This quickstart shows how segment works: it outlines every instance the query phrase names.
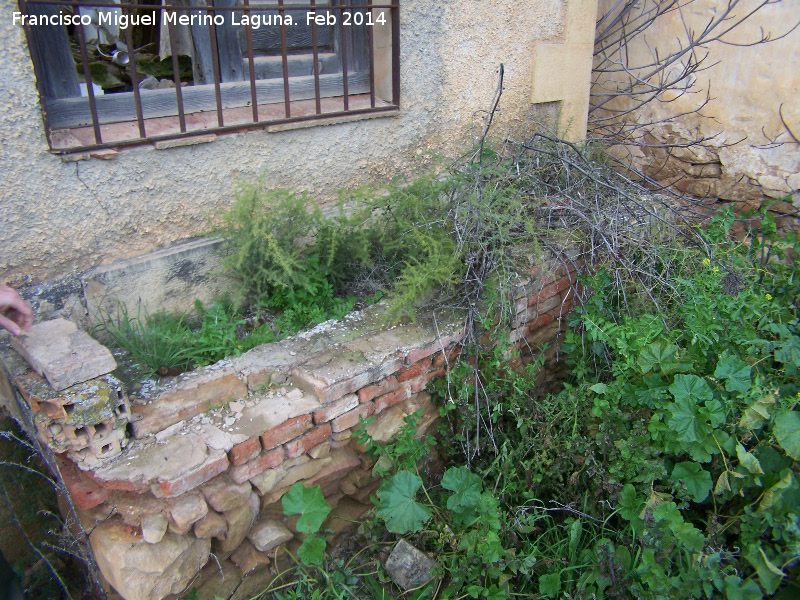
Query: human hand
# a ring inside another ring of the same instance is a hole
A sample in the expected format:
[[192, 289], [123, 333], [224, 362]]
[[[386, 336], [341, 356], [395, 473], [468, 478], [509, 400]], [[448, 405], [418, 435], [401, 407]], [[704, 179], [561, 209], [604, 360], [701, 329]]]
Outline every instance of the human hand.
[[18, 335], [23, 331], [29, 331], [33, 323], [33, 313], [31, 308], [19, 295], [14, 289], [7, 286], [0, 286], [0, 327], [4, 328], [14, 335]]

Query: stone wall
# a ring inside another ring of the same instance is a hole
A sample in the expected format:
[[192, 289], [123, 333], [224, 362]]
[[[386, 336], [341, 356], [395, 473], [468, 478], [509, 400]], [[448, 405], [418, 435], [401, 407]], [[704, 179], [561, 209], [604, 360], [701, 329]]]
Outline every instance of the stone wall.
[[[790, 198], [771, 207], [779, 216], [795, 212], [800, 204], [800, 148], [795, 137], [800, 133], [800, 57], [796, 50], [800, 41], [800, 28], [780, 39], [800, 18], [800, 5], [796, 2], [765, 4], [741, 25], [723, 37], [724, 43], [712, 43], [698, 50], [693, 59], [702, 61], [699, 69], [674, 89], [657, 95], [641, 109], [626, 114], [633, 105], [628, 98], [620, 97], [606, 106], [607, 112], [592, 117], [609, 119], [615, 111], [630, 125], [637, 123], [654, 123], [639, 132], [637, 139], [643, 146], [616, 147], [613, 152], [658, 181], [692, 197], [733, 203], [737, 211], [756, 209], [765, 200]], [[650, 72], [655, 56], [664, 57], [687, 45], [687, 30], [698, 36], [713, 19], [719, 18], [729, 3], [724, 0], [697, 0], [664, 14], [626, 46], [624, 58], [629, 69], [636, 75]], [[604, 89], [612, 89], [619, 73], [595, 74], [595, 92], [603, 97]], [[753, 0], [742, 0], [729, 17], [729, 24], [762, 4]], [[601, 0], [598, 12], [601, 16], [615, 5], [612, 0]], [[683, 67], [677, 64], [667, 68], [666, 77], [676, 77]], [[776, 41], [751, 46], [765, 33]], [[653, 2], [641, 2], [642, 11], [653, 8]], [[696, 146], [689, 144], [698, 139], [706, 141]], [[657, 84], [658, 74], [648, 80]], [[716, 36], [728, 25], [713, 31]], [[794, 130], [794, 140], [785, 126]]]
[[[243, 575], [272, 560], [280, 548], [295, 549], [300, 542], [294, 519], [283, 516], [280, 499], [294, 483], [319, 484], [333, 510], [324, 526], [337, 533], [370, 510], [369, 497], [380, 483], [373, 475], [373, 460], [352, 437], [362, 418], [377, 417], [366, 429], [375, 441], [391, 440], [407, 415], [422, 410], [418, 435], [434, 432], [439, 412], [426, 389], [432, 379], [445, 377], [458, 356], [464, 334], [462, 317], [422, 315], [418, 321], [391, 327], [382, 325], [380, 304], [283, 341], [258, 347], [241, 356], [155, 383], [151, 381], [127, 393], [113, 375], [104, 375], [57, 392], [40, 375], [29, 370], [17, 355], [3, 357], [12, 364], [13, 378], [31, 411], [39, 438], [58, 454], [61, 470], [106, 581], [126, 600], [155, 600], [184, 592], [189, 582], [224, 596]], [[552, 266], [530, 269], [516, 293], [516, 315], [509, 338], [521, 348], [520, 362], [527, 362], [549, 341], [548, 357], [552, 359], [567, 311], [572, 307], [576, 271], [555, 261]], [[27, 337], [16, 342], [24, 348]], [[208, 564], [211, 552], [217, 559]], [[47, 368], [39, 368], [50, 379]]]

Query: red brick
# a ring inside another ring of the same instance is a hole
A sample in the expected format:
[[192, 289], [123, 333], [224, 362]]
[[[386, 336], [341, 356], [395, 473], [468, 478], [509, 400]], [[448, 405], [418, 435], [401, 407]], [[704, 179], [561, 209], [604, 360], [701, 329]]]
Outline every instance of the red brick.
[[446, 371], [443, 367], [435, 371], [429, 372], [410, 381], [412, 393], [417, 393], [426, 389], [428, 382], [434, 378], [446, 376]]
[[541, 315], [536, 319], [532, 321], [527, 325], [527, 329], [528, 333], [532, 332], [548, 324], [553, 321], [553, 315], [549, 313], [546, 313]]
[[358, 391], [358, 398], [361, 403], [367, 402], [377, 397], [395, 390], [399, 387], [399, 383], [396, 377], [390, 376], [378, 384], [366, 387]]
[[436, 353], [436, 352], [453, 344], [462, 341], [466, 335], [466, 330], [462, 328], [447, 334], [441, 335], [432, 343], [422, 348], [410, 351], [405, 359], [405, 365], [412, 365]]
[[397, 390], [388, 394], [383, 395], [375, 400], [375, 412], [378, 413], [391, 406], [409, 398], [411, 394], [411, 386], [408, 383]]
[[71, 461], [58, 461], [59, 469], [70, 496], [77, 507], [82, 510], [89, 510], [103, 503], [111, 493], [111, 491], [103, 487], [87, 476], [81, 473]]
[[238, 484], [240, 484], [261, 473], [282, 463], [284, 459], [284, 451], [282, 446], [270, 451], [262, 453], [259, 457], [243, 465], [231, 467], [228, 472], [231, 479]]
[[259, 437], [255, 437], [235, 445], [229, 452], [229, 458], [232, 464], [236, 466], [244, 464], [256, 458], [260, 453], [262, 445]]
[[[332, 421], [331, 426], [332, 431], [337, 433], [358, 425], [361, 418], [366, 418], [375, 412], [375, 406], [372, 402], [368, 402], [362, 404], [358, 407]], [[405, 387], [400, 389], [405, 390]]]
[[128, 492], [142, 493], [150, 491], [150, 487], [148, 482], [144, 482], [139, 480], [133, 481], [122, 479], [103, 479], [95, 474], [93, 471], [86, 471], [85, 474], [89, 476], [92, 480], [105, 489], [117, 491]]
[[422, 348], [410, 351], [405, 358], [405, 363], [408, 365], [412, 365], [415, 363], [432, 355], [439, 350], [442, 346], [440, 342], [438, 340]]
[[171, 481], [159, 480], [158, 483], [165, 497], [169, 498], [178, 496], [204, 483], [228, 469], [229, 463], [227, 455], [223, 453], [218, 459], [208, 461], [199, 468]]
[[294, 458], [303, 454], [314, 447], [328, 440], [332, 432], [331, 425], [327, 423], [326, 424], [313, 430], [305, 435], [286, 444], [286, 450], [288, 458]]
[[270, 430], [261, 435], [261, 439], [262, 445], [265, 451], [276, 447], [301, 435], [312, 427], [312, 417], [309, 413], [290, 419], [281, 425]]
[[550, 284], [543, 288], [540, 292], [528, 299], [528, 305], [533, 306], [549, 298], [558, 294], [564, 290], [569, 288], [571, 284], [570, 277], [563, 277], [554, 283]]
[[314, 412], [314, 423], [318, 425], [329, 421], [356, 407], [359, 403], [358, 397], [354, 394], [348, 394], [340, 399]]
[[[305, 367], [292, 370], [292, 376], [300, 387], [316, 396], [321, 404], [327, 404], [349, 393], [353, 393], [366, 386], [383, 379], [389, 375], [393, 374], [403, 365], [403, 358], [399, 356], [388, 359], [376, 367], [369, 368], [361, 372], [338, 381], [333, 378], [339, 374], [331, 376], [321, 375], [318, 371], [326, 372], [333, 368], [328, 366], [316, 367]], [[343, 368], [338, 370], [345, 372], [355, 370], [351, 365], [347, 365], [348, 369]]]
[[444, 352], [436, 354], [432, 363], [432, 368], [439, 368], [448, 364], [451, 368], [463, 349], [461, 345], [457, 345]]
[[408, 367], [401, 369], [397, 374], [397, 378], [399, 382], [404, 382], [423, 374], [429, 370], [432, 363], [432, 357], [428, 357]]

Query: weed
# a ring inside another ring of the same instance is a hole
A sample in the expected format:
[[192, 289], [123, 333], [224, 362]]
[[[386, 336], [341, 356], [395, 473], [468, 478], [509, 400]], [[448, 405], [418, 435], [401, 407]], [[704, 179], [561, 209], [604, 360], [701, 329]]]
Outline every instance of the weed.
[[122, 304], [117, 307], [117, 314], [113, 317], [107, 312], [101, 315], [102, 321], [98, 329], [106, 334], [117, 347], [125, 349], [140, 364], [149, 369], [145, 376], [152, 376], [161, 369], [168, 370], [176, 368], [187, 369], [192, 361], [185, 341], [190, 331], [183, 318], [174, 319], [163, 313], [143, 316], [141, 307], [138, 308], [136, 316], [130, 316], [127, 307]]

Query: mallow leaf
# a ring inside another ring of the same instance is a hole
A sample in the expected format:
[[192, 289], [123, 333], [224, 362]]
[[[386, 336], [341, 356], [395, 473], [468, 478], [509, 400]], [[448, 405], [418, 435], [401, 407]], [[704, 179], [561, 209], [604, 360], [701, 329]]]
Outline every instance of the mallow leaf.
[[283, 495], [282, 502], [284, 513], [288, 516], [300, 514], [296, 527], [299, 532], [312, 533], [317, 531], [331, 510], [322, 493], [319, 485], [307, 487], [300, 482], [296, 482], [287, 494]]
[[710, 473], [702, 468], [697, 462], [681, 462], [675, 466], [671, 475], [671, 479], [685, 488], [686, 493], [698, 502], [704, 501], [708, 496], [712, 488], [712, 479]]
[[377, 494], [379, 500], [377, 513], [385, 522], [388, 530], [395, 533], [405, 533], [419, 530], [431, 516], [431, 511], [424, 505], [416, 501], [416, 495], [422, 484], [422, 479], [406, 470], [401, 470], [391, 479], [382, 484]]

